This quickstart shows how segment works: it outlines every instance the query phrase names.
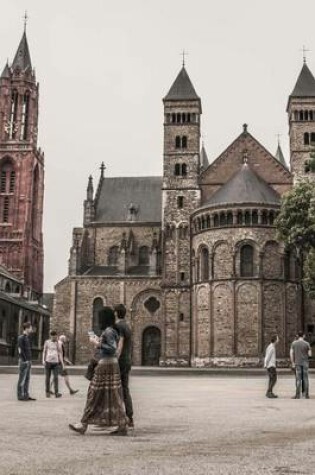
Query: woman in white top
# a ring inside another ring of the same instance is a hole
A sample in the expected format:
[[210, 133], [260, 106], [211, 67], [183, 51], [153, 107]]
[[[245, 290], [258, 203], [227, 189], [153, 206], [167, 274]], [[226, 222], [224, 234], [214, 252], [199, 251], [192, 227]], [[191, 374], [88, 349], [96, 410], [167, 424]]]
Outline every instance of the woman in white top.
[[50, 385], [51, 373], [53, 373], [54, 389], [56, 399], [63, 395], [59, 393], [58, 386], [58, 374], [59, 364], [63, 369], [64, 364], [61, 346], [59, 344], [56, 331], [50, 331], [50, 339], [45, 341], [43, 352], [43, 364], [45, 367], [45, 379], [46, 393], [46, 397], [50, 397]]

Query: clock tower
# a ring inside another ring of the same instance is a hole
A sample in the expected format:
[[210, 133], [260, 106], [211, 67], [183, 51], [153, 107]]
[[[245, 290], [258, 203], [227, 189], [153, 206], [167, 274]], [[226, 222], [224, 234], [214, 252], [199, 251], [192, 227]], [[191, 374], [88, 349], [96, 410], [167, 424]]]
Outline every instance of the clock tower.
[[38, 111], [39, 88], [32, 65], [26, 32], [24, 31], [12, 64], [6, 63], [0, 78], [0, 264], [24, 281], [27, 290], [30, 298], [37, 299], [43, 291], [43, 247], [42, 224], [44, 184], [44, 154], [37, 145]]

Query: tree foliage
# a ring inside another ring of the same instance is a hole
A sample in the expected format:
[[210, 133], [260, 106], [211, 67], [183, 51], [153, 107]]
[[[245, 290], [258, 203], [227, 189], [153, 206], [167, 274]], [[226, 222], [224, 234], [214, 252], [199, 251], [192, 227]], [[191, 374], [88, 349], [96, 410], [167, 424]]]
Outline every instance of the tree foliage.
[[295, 248], [298, 252], [298, 254], [303, 262], [303, 283], [305, 290], [309, 293], [312, 298], [315, 297], [315, 184], [308, 180], [299, 182], [294, 188], [284, 195], [280, 211], [275, 223], [277, 227], [278, 234], [278, 238], [284, 242], [288, 248]]

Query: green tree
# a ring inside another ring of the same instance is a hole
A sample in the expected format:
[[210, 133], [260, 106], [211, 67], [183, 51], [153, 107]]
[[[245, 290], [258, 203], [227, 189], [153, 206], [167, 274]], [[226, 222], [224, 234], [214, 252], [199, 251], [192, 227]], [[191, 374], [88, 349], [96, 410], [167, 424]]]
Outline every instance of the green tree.
[[280, 212], [275, 222], [278, 233], [278, 238], [283, 241], [288, 249], [295, 248], [298, 252], [303, 268], [303, 286], [312, 298], [315, 298], [315, 188], [314, 183], [307, 180], [300, 182], [291, 190], [283, 196]]

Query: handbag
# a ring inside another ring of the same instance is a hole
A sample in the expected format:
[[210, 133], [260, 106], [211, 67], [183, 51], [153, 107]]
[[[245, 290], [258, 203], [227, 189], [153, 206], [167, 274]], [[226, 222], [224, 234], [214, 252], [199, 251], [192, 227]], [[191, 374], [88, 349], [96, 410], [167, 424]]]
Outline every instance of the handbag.
[[87, 367], [87, 369], [85, 375], [84, 375], [86, 379], [90, 381], [93, 379], [95, 372], [96, 367], [98, 364], [98, 359], [97, 361], [94, 357], [93, 359], [91, 359]]

